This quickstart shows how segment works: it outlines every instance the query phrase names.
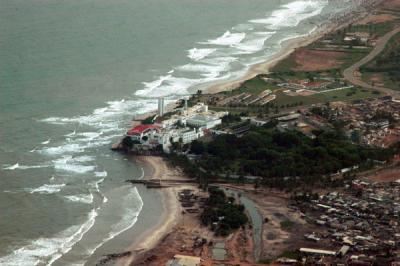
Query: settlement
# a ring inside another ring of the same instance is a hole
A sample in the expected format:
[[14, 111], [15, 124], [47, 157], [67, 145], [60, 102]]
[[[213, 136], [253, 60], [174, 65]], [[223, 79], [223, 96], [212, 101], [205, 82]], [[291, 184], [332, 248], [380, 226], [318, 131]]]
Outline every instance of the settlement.
[[143, 153], [153, 151], [162, 151], [166, 153], [170, 153], [170, 148], [174, 145], [185, 145], [204, 136], [206, 132], [210, 132], [211, 129], [222, 123], [221, 118], [228, 114], [227, 112], [218, 112], [208, 110], [208, 106], [203, 103], [198, 103], [191, 107], [187, 107], [186, 100], [183, 108], [179, 109], [168, 117], [166, 113], [164, 116], [164, 98], [159, 98], [158, 115], [152, 118], [157, 123], [149, 124], [143, 124], [135, 126], [126, 133], [126, 137], [130, 138], [132, 145], [132, 151], [139, 153]]

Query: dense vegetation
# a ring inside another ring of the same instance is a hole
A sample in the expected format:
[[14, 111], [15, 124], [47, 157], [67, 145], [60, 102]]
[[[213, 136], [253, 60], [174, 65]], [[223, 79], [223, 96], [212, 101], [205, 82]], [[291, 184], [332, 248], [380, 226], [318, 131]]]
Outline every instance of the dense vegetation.
[[381, 159], [385, 160], [389, 158], [389, 154], [383, 150], [364, 148], [351, 143], [337, 133], [330, 132], [320, 133], [314, 141], [300, 133], [295, 131], [287, 132], [281, 132], [274, 130], [268, 130], [261, 128], [257, 128], [240, 138], [233, 135], [224, 135], [218, 137], [208, 145], [207, 150], [210, 156], [205, 156], [203, 164], [216, 171], [232, 171], [266, 177], [304, 176], [311, 175], [319, 175], [336, 172], [343, 168], [360, 164], [364, 162], [368, 159]]
[[262, 127], [260, 128], [252, 128], [244, 137], [238, 137], [234, 135], [220, 135], [209, 143], [195, 142], [192, 146], [192, 152], [198, 155], [195, 162], [189, 160], [184, 156], [171, 155], [175, 164], [181, 166], [187, 174], [207, 183], [212, 178], [233, 175], [244, 176], [248, 175], [262, 177], [262, 182], [266, 185], [276, 187], [295, 187], [301, 184], [313, 184], [321, 181], [323, 176], [328, 176], [345, 168], [357, 166], [361, 169], [365, 169], [373, 165], [373, 160], [386, 161], [393, 157], [392, 149], [382, 149], [365, 147], [354, 144], [338, 132], [314, 132], [316, 138], [312, 139], [296, 131], [281, 132], [275, 129]]
[[210, 226], [217, 236], [218, 235], [227, 236], [234, 230], [239, 228], [247, 223], [248, 219], [244, 212], [245, 209], [243, 205], [235, 204], [235, 199], [232, 197], [226, 197], [225, 193], [221, 189], [210, 187], [209, 190], [209, 197], [206, 202], [203, 212], [200, 217], [202, 224], [206, 226]]

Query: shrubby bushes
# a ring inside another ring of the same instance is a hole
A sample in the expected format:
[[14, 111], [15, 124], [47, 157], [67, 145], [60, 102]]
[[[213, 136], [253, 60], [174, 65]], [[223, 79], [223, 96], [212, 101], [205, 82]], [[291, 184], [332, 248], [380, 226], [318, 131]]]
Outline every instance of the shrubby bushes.
[[252, 128], [246, 135], [239, 137], [232, 135], [220, 135], [208, 143], [193, 142], [192, 151], [198, 155], [196, 161], [190, 161], [184, 156], [170, 155], [176, 165], [181, 166], [188, 175], [197, 178], [206, 183], [212, 178], [220, 177], [229, 174], [260, 176], [265, 185], [276, 187], [288, 187], [290, 182], [295, 186], [301, 184], [311, 185], [322, 180], [321, 178], [337, 172], [344, 168], [352, 167], [357, 165], [361, 169], [371, 168], [373, 160], [386, 161], [393, 157], [393, 149], [383, 149], [367, 147], [354, 144], [338, 132], [315, 132], [316, 138], [312, 139], [296, 131], [288, 131], [284, 132], [264, 127], [259, 128]]
[[245, 209], [243, 205], [235, 204], [235, 199], [232, 197], [226, 197], [225, 193], [220, 189], [212, 187], [214, 188], [209, 188], [209, 197], [205, 205], [203, 212], [200, 217], [202, 224], [206, 226], [210, 226], [216, 235], [227, 236], [234, 230], [239, 228], [247, 223], [248, 219], [244, 212]]
[[219, 136], [213, 141], [207, 145], [208, 157], [204, 156], [200, 162], [204, 165], [212, 165], [215, 172], [224, 172], [228, 171], [264, 177], [264, 178], [277, 177], [297, 176], [301, 177], [327, 174], [336, 172], [343, 168], [364, 164], [370, 159], [375, 160], [388, 160], [393, 155], [390, 150], [362, 147], [352, 143], [338, 133], [332, 132], [322, 132], [315, 139], [311, 139], [299, 132], [295, 131], [282, 132], [260, 128], [252, 129], [246, 136], [239, 138], [233, 135], [227, 135]]

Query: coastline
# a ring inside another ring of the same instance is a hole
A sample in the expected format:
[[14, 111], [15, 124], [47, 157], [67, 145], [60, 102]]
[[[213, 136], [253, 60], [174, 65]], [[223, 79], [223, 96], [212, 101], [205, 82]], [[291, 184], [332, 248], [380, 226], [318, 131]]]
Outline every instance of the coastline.
[[220, 92], [233, 90], [245, 81], [254, 77], [260, 74], [268, 74], [274, 66], [294, 52], [298, 48], [304, 47], [316, 41], [321, 38], [326, 34], [340, 29], [356, 21], [364, 14], [368, 14], [372, 11], [369, 10], [356, 15], [354, 11], [346, 17], [342, 18], [342, 21], [338, 22], [331, 22], [324, 26], [317, 27], [311, 32], [309, 34], [288, 39], [283, 41], [279, 51], [263, 61], [263, 62], [252, 65], [246, 73], [242, 76], [232, 80], [218, 82], [210, 85], [204, 91], [209, 94], [215, 94]]
[[[252, 65], [249, 69], [243, 76], [230, 80], [226, 80], [209, 85], [203, 90], [205, 93], [214, 94], [224, 91], [232, 90], [238, 87], [241, 83], [258, 75], [267, 73], [278, 63], [299, 48], [309, 45], [322, 37], [326, 34], [335, 31], [348, 25], [360, 19], [363, 15], [370, 14], [371, 10], [366, 6], [367, 10], [362, 12], [353, 11], [345, 17], [338, 21], [331, 22], [326, 25], [318, 27], [309, 34], [289, 39], [282, 42], [281, 47], [279, 51], [262, 62]], [[160, 191], [164, 197], [163, 206], [163, 211], [156, 226], [148, 229], [137, 239], [132, 244], [127, 250], [132, 251], [132, 255], [119, 260], [117, 264], [127, 266], [132, 265], [148, 251], [156, 247], [160, 242], [164, 238], [168, 235], [179, 222], [181, 215], [179, 202], [177, 199], [177, 192], [176, 188], [167, 188]], [[167, 166], [165, 161], [159, 157], [145, 157], [141, 156], [136, 158], [139, 162], [144, 164], [152, 172], [143, 178], [158, 178], [162, 179], [166, 177], [161, 173], [167, 173]], [[155, 112], [148, 112], [149, 115]], [[170, 108], [175, 105], [171, 104]]]
[[[164, 237], [170, 233], [180, 220], [181, 214], [181, 210], [179, 202], [177, 198], [177, 189], [173, 187], [169, 188], [164, 188], [159, 191], [163, 197], [162, 206], [163, 211], [158, 219], [158, 222], [152, 227], [143, 232], [125, 251], [130, 251], [131, 255], [120, 258], [115, 265], [125, 266], [134, 265], [133, 263], [144, 255], [148, 251], [154, 248]], [[165, 179], [168, 175], [173, 174], [171, 170], [162, 157], [150, 156], [142, 156], [138, 157], [131, 157], [131, 159], [143, 165], [145, 173], [143, 179]]]

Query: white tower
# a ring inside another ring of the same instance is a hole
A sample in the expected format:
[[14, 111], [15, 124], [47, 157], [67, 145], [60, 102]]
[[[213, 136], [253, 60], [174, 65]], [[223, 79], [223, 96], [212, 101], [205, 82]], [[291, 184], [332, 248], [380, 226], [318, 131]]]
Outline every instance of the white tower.
[[164, 99], [165, 98], [161, 97], [159, 98], [158, 99], [158, 114], [161, 118], [164, 114]]

